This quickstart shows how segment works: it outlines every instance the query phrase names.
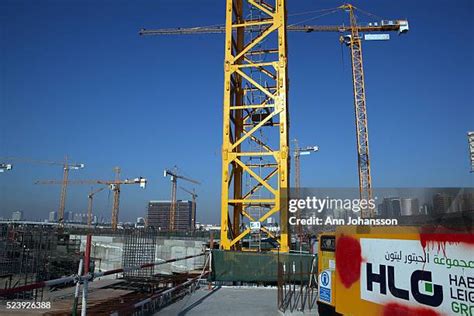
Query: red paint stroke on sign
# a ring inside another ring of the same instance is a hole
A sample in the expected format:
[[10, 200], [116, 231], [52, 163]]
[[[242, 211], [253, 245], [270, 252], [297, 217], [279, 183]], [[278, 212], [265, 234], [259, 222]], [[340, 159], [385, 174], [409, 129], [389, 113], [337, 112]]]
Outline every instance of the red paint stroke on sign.
[[362, 262], [360, 241], [354, 238], [343, 235], [337, 239], [336, 248], [336, 269], [339, 275], [339, 277], [343, 285], [347, 288], [351, 287], [353, 283], [357, 282], [360, 277], [360, 266]]
[[396, 303], [390, 303], [385, 305], [383, 309], [383, 316], [441, 316], [438, 312], [432, 309], [421, 307], [411, 307], [403, 305]]
[[425, 227], [421, 229], [420, 236], [420, 242], [423, 248], [424, 249], [430, 246], [433, 248], [437, 247], [438, 252], [441, 251], [445, 254], [446, 246], [448, 244], [452, 245], [462, 243], [474, 246], [474, 233], [467, 231], [463, 231], [455, 232], [457, 231], [448, 230], [444, 228]]

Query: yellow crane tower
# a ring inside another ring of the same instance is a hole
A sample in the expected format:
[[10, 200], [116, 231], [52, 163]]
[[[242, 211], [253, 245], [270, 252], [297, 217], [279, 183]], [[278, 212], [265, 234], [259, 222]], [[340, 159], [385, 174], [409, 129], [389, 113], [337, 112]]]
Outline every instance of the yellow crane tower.
[[[372, 199], [372, 182], [370, 164], [368, 129], [364, 72], [363, 66], [361, 38], [359, 32], [353, 6], [349, 4], [341, 6], [341, 8], [348, 11], [350, 16], [351, 36], [341, 37], [344, 42], [350, 47], [351, 53], [353, 84], [355, 115], [356, 135], [358, 159], [359, 186], [360, 200], [368, 200]], [[374, 210], [363, 209], [360, 216], [364, 218], [374, 216]]]
[[[241, 249], [241, 241], [252, 231], [241, 222], [244, 217], [249, 221], [263, 223], [268, 217], [280, 215], [281, 231], [280, 236], [275, 236], [262, 225], [260, 230], [279, 243], [279, 250], [287, 252], [289, 248], [286, 208], [279, 204], [288, 194], [289, 169], [288, 119], [287, 110], [287, 85], [286, 4], [284, 0], [259, 1], [251, 0], [226, 0], [226, 26], [217, 32], [225, 32], [224, 91], [223, 105], [224, 109], [223, 124], [221, 195], [221, 249]], [[249, 187], [244, 193], [244, 177], [252, 178]], [[258, 215], [252, 214], [248, 210], [258, 208]], [[150, 31], [142, 30], [140, 34], [149, 35]]]
[[121, 183], [120, 178], [120, 174], [121, 170], [118, 166], [114, 168], [115, 175], [115, 179], [114, 183], [109, 183], [111, 189], [114, 193], [113, 195], [114, 199], [112, 211], [111, 224], [113, 230], [117, 230], [118, 220], [119, 207], [120, 195], [121, 191], [120, 190]]
[[170, 214], [169, 219], [170, 217], [169, 229], [170, 231], [174, 231], [176, 227], [175, 223], [175, 219], [177, 206], [177, 180], [180, 179], [196, 184], [200, 184], [200, 182], [184, 176], [178, 174], [177, 169], [175, 166], [174, 170], [165, 169], [164, 172], [164, 177], [170, 176], [171, 182], [171, 201]]
[[[61, 183], [61, 191], [59, 208], [58, 213], [58, 221], [61, 226], [64, 222], [64, 214], [67, 192], [69, 173], [70, 170], [77, 170], [82, 169], [86, 166], [82, 163], [68, 163], [68, 156], [66, 156], [64, 162], [49, 161], [24, 158], [12, 157], [2, 158], [3, 160], [20, 162], [23, 163], [35, 164], [56, 165], [63, 167], [63, 179]], [[9, 170], [13, 167], [9, 164], [6, 164], [5, 170]]]
[[180, 186], [181, 189], [191, 195], [192, 199], [192, 214], [191, 218], [192, 230], [195, 231], [196, 227], [196, 199], [198, 196], [196, 193], [194, 187], [192, 191]]
[[[131, 179], [120, 180], [118, 176], [119, 172], [117, 168], [115, 168], [116, 176], [116, 180], [73, 180], [67, 181], [67, 184], [72, 185], [83, 185], [98, 184], [107, 185], [113, 191], [114, 195], [114, 201], [112, 209], [111, 226], [114, 231], [117, 229], [118, 223], [119, 210], [120, 194], [120, 186], [125, 185], [138, 184], [142, 188], [146, 187], [147, 180], [142, 177]], [[35, 184], [62, 184], [64, 181], [56, 180], [40, 180], [35, 182]], [[92, 205], [91, 201], [89, 197], [90, 207]]]
[[[364, 26], [358, 25], [355, 11], [357, 8], [350, 4], [345, 4], [337, 8], [348, 11], [350, 20], [350, 26], [311, 26], [295, 27], [294, 31], [317, 32], [334, 32], [347, 33], [339, 38], [341, 43], [345, 43], [350, 49], [351, 53], [352, 77], [354, 101], [356, 134], [358, 165], [359, 185], [360, 200], [370, 200], [372, 197], [372, 180], [370, 164], [367, 112], [366, 103], [366, 93], [362, 49], [362, 33], [379, 32], [390, 32], [394, 31], [403, 34], [409, 31], [408, 20], [383, 20], [379, 22], [374, 22]], [[374, 210], [363, 209], [361, 212], [361, 217], [366, 218], [375, 216]], [[365, 37], [369, 40], [386, 40], [389, 38], [388, 34], [382, 34], [375, 37]]]
[[[181, 28], [172, 28], [153, 30], [141, 29], [139, 35], [172, 35], [218, 33], [225, 33], [223, 146], [222, 155], [221, 249], [241, 249], [240, 241], [250, 233], [250, 228], [241, 225], [241, 219], [262, 222], [270, 216], [279, 213], [281, 226], [280, 236], [274, 236], [262, 225], [260, 229], [278, 242], [280, 251], [289, 251], [289, 245], [286, 206], [280, 204], [281, 198], [288, 197], [288, 156], [287, 57], [286, 31], [307, 32], [327, 32], [350, 33], [350, 37], [344, 36], [343, 40], [351, 49], [354, 96], [360, 195], [361, 199], [371, 198], [371, 181], [365, 91], [360, 33], [396, 31], [400, 34], [408, 31], [408, 20], [385, 20], [358, 26], [354, 11], [355, 7], [348, 4], [327, 11], [347, 10], [350, 17], [350, 25], [291, 25], [287, 26], [285, 1], [226, 0], [226, 22], [224, 26]], [[243, 178], [244, 172], [257, 181], [256, 185], [247, 192], [243, 193]], [[267, 209], [263, 216], [256, 218], [247, 212], [248, 208], [256, 205]], [[244, 159], [257, 157], [262, 158], [274, 158], [273, 162], [259, 164], [250, 163]], [[265, 130], [267, 138], [271, 127], [277, 130], [270, 141], [265, 141], [257, 136]], [[245, 150], [243, 141], [252, 142], [259, 146], [259, 151]], [[256, 197], [255, 192], [266, 190], [267, 199]], [[364, 209], [363, 217], [373, 216]], [[262, 175], [262, 169], [268, 169]], [[259, 96], [254, 97], [255, 91]], [[257, 168], [259, 173], [253, 172]]]

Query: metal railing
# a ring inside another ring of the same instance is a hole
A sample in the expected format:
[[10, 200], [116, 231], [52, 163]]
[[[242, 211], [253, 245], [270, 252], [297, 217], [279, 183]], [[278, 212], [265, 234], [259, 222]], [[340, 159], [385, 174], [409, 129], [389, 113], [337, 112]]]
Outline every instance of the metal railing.
[[317, 260], [315, 256], [310, 266], [304, 266], [302, 261], [296, 262], [278, 262], [278, 283], [277, 287], [278, 291], [278, 309], [284, 313], [288, 310], [291, 312], [295, 311], [310, 311], [317, 308], [318, 285], [317, 274]]

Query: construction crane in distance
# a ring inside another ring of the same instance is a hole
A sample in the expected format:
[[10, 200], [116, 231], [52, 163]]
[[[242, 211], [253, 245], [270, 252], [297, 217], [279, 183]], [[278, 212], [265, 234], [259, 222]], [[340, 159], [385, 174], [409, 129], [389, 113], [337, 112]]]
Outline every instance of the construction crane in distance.
[[2, 163], [0, 163], [0, 173], [2, 173], [6, 171], [12, 170], [13, 167], [12, 164]]
[[92, 224], [92, 213], [93, 199], [94, 195], [106, 189], [106, 187], [105, 186], [95, 190], [94, 191], [91, 187], [91, 191], [88, 195], [88, 205], [87, 220], [88, 228], [90, 228]]
[[303, 148], [299, 148], [299, 143], [297, 139], [292, 140], [294, 141], [295, 146], [293, 150], [293, 154], [295, 166], [295, 180], [294, 178], [295, 189], [297, 193], [296, 195], [298, 196], [300, 185], [301, 187], [300, 180], [301, 173], [300, 158], [302, 156], [309, 155], [314, 152], [318, 152], [320, 147], [316, 146], [307, 146]]
[[[85, 168], [85, 164], [81, 163], [68, 163], [68, 156], [66, 156], [64, 162], [49, 161], [41, 160], [37, 160], [25, 158], [12, 157], [2, 158], [2, 160], [15, 161], [23, 163], [36, 164], [53, 165], [57, 165], [62, 166], [63, 170], [63, 179], [61, 183], [62, 186], [61, 189], [60, 201], [58, 213], [58, 221], [59, 225], [63, 225], [64, 219], [64, 214], [67, 192], [69, 173], [70, 170], [77, 170]], [[11, 164], [10, 167], [11, 170]]]
[[[114, 195], [114, 201], [112, 209], [111, 226], [114, 231], [117, 229], [118, 223], [119, 210], [120, 192], [120, 185], [127, 185], [138, 184], [142, 188], [146, 188], [147, 180], [142, 177], [131, 179], [120, 180], [118, 175], [119, 171], [116, 167], [116, 176], [115, 180], [71, 180], [66, 183], [72, 185], [83, 185], [100, 184], [107, 185], [113, 191]], [[48, 185], [62, 184], [63, 182], [59, 180], [40, 180], [35, 182], [35, 184], [50, 184]]]
[[[354, 14], [355, 7], [349, 4], [344, 4], [340, 8], [349, 12], [350, 20], [350, 35], [341, 36], [340, 40], [350, 47], [351, 55], [353, 91], [354, 97], [355, 119], [358, 163], [359, 187], [360, 200], [368, 201], [372, 199], [372, 181], [370, 163], [368, 128], [365, 81], [363, 64], [362, 47], [360, 32], [358, 27], [355, 12]], [[408, 22], [404, 21], [396, 23], [392, 21], [385, 23], [382, 20], [381, 24], [394, 24], [400, 27], [397, 31], [402, 34], [408, 31]], [[375, 216], [375, 210], [361, 209], [361, 218], [369, 218]]]
[[[295, 187], [294, 189], [295, 197], [299, 199], [300, 198], [300, 189], [301, 185], [300, 183], [301, 171], [300, 158], [301, 156], [310, 155], [311, 153], [319, 151], [319, 146], [309, 146], [302, 148], [299, 147], [299, 143], [297, 139], [294, 139], [293, 142], [294, 144], [293, 155], [295, 167]], [[300, 253], [302, 250], [302, 246], [303, 234], [302, 227], [300, 223], [298, 223], [297, 230], [298, 235], [300, 244]], [[297, 218], [301, 218], [301, 211], [299, 210], [297, 214]]]
[[170, 214], [169, 219], [170, 217], [169, 230], [174, 232], [175, 228], [175, 221], [177, 205], [177, 180], [180, 179], [199, 185], [201, 183], [198, 181], [178, 174], [176, 165], [173, 170], [165, 169], [164, 172], [164, 177], [170, 176], [171, 184], [171, 201]]
[[195, 231], [196, 227], [196, 199], [198, 196], [196, 193], [194, 187], [192, 191], [180, 186], [180, 190], [181, 189], [191, 195], [192, 199], [192, 217], [191, 215], [192, 230]]
[[114, 168], [115, 175], [115, 179], [114, 183], [109, 184], [111, 189], [114, 193], [113, 196], [114, 200], [113, 204], [111, 222], [112, 229], [115, 231], [117, 229], [118, 223], [119, 204], [120, 198], [120, 192], [121, 194], [120, 187], [121, 183], [120, 182], [120, 174], [121, 170], [118, 166]]
[[[340, 41], [349, 46], [351, 53], [355, 117], [357, 148], [360, 199], [368, 200], [372, 198], [372, 181], [370, 164], [367, 117], [364, 72], [362, 58], [362, 52], [361, 33], [396, 32], [403, 34], [409, 31], [409, 25], [407, 20], [383, 20], [365, 25], [358, 25], [355, 13], [356, 7], [350, 4], [346, 4], [335, 8], [349, 12], [350, 21], [350, 25], [316, 25], [312, 26], [300, 25], [290, 25], [286, 26], [286, 31], [304, 32], [308, 33], [317, 32], [328, 32], [349, 33], [340, 37]], [[139, 35], [162, 35], [205, 34], [212, 33], [217, 34], [226, 32], [226, 26], [212, 26], [209, 27], [175, 28], [157, 29], [153, 30], [141, 29]], [[263, 20], [252, 20], [252, 24], [246, 26], [244, 32], [255, 32], [267, 21]], [[365, 34], [364, 40], [389, 40], [388, 34], [381, 34], [375, 35]], [[362, 210], [361, 217], [371, 217], [374, 215], [372, 210]]]

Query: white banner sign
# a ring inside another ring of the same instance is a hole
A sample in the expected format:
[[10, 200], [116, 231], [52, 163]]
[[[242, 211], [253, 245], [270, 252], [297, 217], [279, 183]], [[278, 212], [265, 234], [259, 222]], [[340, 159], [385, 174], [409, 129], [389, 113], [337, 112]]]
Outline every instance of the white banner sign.
[[390, 39], [390, 35], [388, 34], [364, 34], [364, 39], [367, 40], [388, 40]]
[[364, 258], [361, 268], [361, 299], [383, 305], [390, 303], [398, 303], [404, 305], [431, 308], [447, 315], [474, 315], [474, 248], [461, 243], [455, 244], [451, 243], [430, 245], [423, 249], [419, 240], [406, 240], [361, 238], [362, 258]]

